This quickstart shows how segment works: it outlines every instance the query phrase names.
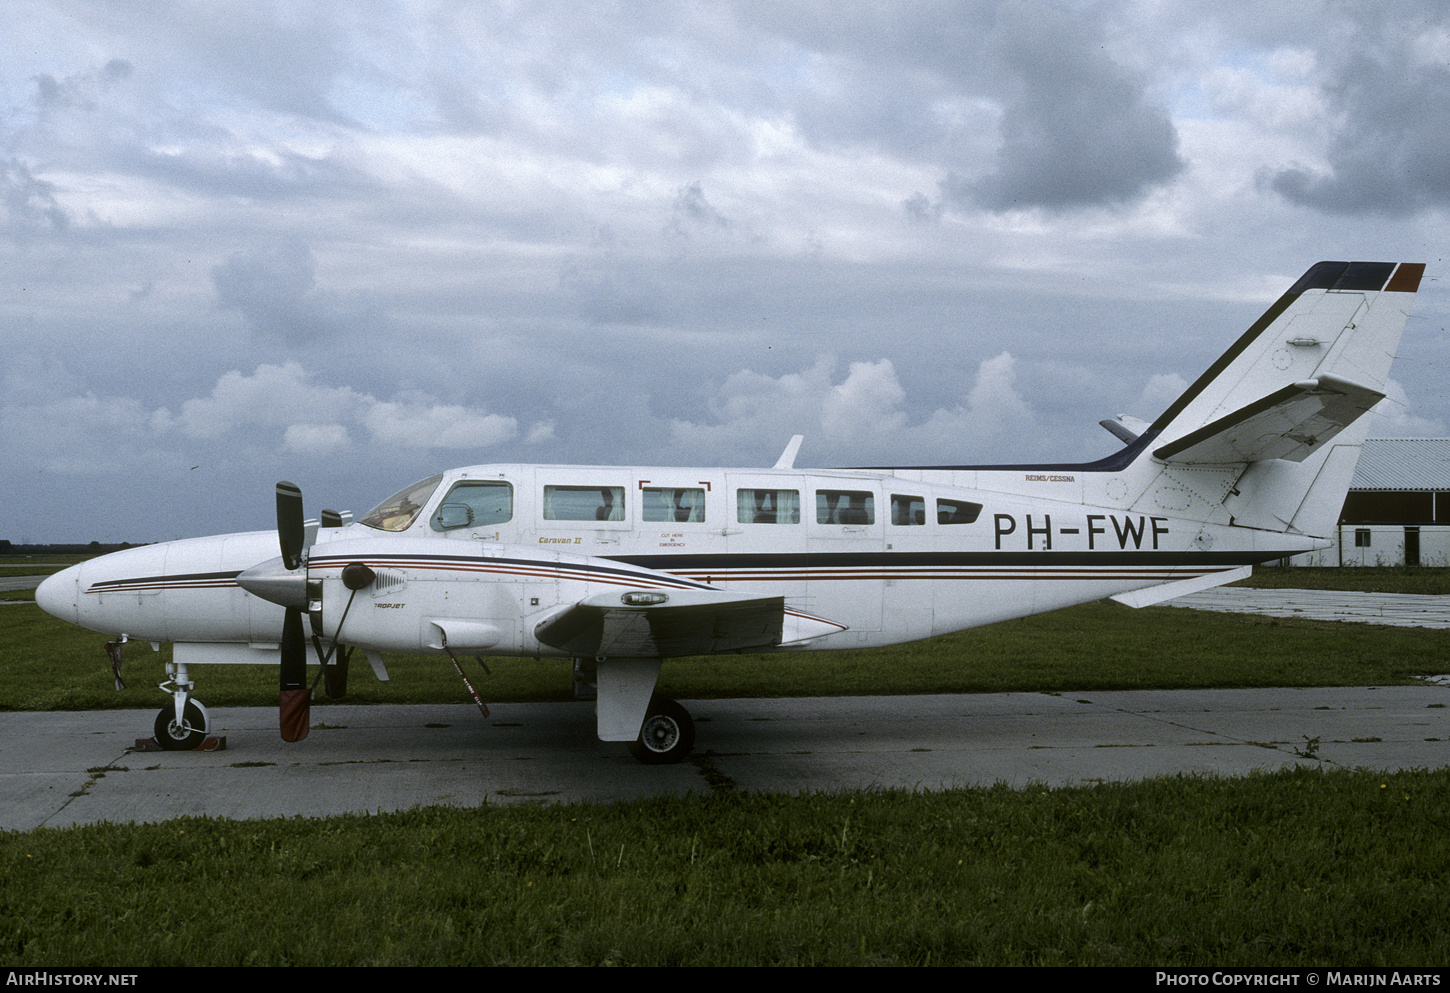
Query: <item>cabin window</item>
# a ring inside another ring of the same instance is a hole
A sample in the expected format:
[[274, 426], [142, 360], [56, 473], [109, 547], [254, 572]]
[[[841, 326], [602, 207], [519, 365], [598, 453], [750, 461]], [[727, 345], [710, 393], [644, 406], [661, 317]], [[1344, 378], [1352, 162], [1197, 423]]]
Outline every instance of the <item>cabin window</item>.
[[513, 489], [510, 483], [499, 481], [463, 481], [454, 485], [432, 516], [430, 523], [433, 530], [442, 531], [468, 527], [485, 527], [510, 521], [513, 513]]
[[897, 526], [926, 525], [924, 498], [917, 496], [892, 494], [891, 499], [891, 524]]
[[642, 489], [642, 521], [650, 522], [700, 523], [705, 521], [705, 490], [701, 488], [647, 488]]
[[560, 486], [546, 485], [544, 489], [543, 516], [544, 520], [591, 521], [621, 521], [625, 520], [624, 505], [624, 487], [603, 486]]
[[937, 511], [938, 523], [943, 525], [970, 524], [977, 520], [983, 508], [982, 504], [955, 500], [937, 499]]
[[774, 524], [800, 524], [800, 505], [799, 492], [795, 490], [753, 489], [738, 489], [737, 494], [737, 519], [739, 523]]
[[1355, 547], [1359, 547], [1364, 548], [1371, 547], [1371, 530], [1367, 528], [1359, 528], [1355, 530]]
[[377, 529], [396, 532], [406, 530], [414, 521], [441, 482], [442, 475], [438, 474], [416, 483], [390, 497], [378, 505], [359, 522]]
[[874, 523], [874, 494], [864, 491], [818, 490], [816, 494], [816, 521], [820, 524], [855, 525], [868, 525]]

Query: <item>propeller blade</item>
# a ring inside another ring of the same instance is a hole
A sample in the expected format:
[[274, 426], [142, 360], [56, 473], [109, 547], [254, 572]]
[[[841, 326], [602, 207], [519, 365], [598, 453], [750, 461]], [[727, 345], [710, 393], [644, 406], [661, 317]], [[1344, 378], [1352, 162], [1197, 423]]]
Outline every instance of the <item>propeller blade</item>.
[[[302, 611], [288, 608], [285, 615], [281, 652], [279, 711], [280, 730], [282, 739], [289, 742], [301, 741], [308, 735], [310, 721], [310, 691], [306, 678], [307, 644], [304, 636]], [[281, 498], [279, 485], [279, 508]]]
[[305, 532], [302, 495], [299, 488], [291, 482], [281, 480], [276, 487], [276, 500], [279, 543], [285, 566], [290, 571], [298, 568], [305, 548]]

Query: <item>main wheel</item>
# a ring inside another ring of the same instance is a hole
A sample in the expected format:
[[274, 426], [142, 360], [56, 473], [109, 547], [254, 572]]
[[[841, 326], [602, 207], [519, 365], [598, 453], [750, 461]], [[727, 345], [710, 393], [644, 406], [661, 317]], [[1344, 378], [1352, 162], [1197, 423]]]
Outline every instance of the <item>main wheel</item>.
[[154, 723], [155, 739], [164, 750], [191, 750], [197, 748], [205, 738], [205, 717], [199, 706], [188, 699], [183, 711], [183, 724], [176, 721], [174, 704], [169, 703], [161, 708]]
[[693, 747], [695, 736], [694, 723], [687, 711], [675, 701], [663, 698], [652, 700], [638, 739], [629, 745], [630, 753], [643, 764], [663, 764], [676, 763], [686, 758]]

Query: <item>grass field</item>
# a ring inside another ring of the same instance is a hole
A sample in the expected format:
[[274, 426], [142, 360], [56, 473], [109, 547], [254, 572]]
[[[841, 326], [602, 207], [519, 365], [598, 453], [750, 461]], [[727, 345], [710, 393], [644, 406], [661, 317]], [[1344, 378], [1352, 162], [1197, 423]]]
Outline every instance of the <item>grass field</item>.
[[[1444, 632], [1150, 607], [1139, 611], [1105, 601], [880, 650], [703, 657], [671, 660], [663, 668], [660, 691], [677, 698], [824, 696], [880, 694], [1170, 688], [1400, 684], [1447, 671]], [[51, 618], [34, 606], [0, 606], [0, 710], [86, 710], [160, 706], [157, 690], [170, 647], [155, 653], [143, 642], [127, 644], [123, 674], [129, 688], [116, 693], [103, 649], [104, 637]], [[355, 658], [347, 701], [366, 703], [468, 702], [466, 690], [446, 658], [384, 654], [392, 680], [378, 683], [364, 660]], [[568, 661], [551, 659], [489, 658], [490, 677], [470, 662], [471, 677], [487, 699], [500, 702], [571, 699], [572, 677]], [[264, 666], [208, 666], [195, 669], [199, 697], [209, 706], [266, 706], [276, 704], [276, 669]]]
[[[1084, 787], [764, 796], [735, 791], [619, 804], [420, 809], [399, 814], [248, 822], [193, 820], [0, 833], [0, 965], [573, 964], [1441, 966], [1450, 958], [1450, 775], [1443, 770], [1382, 774], [1304, 769], [1239, 779], [1174, 778]], [[1446, 633], [1097, 603], [888, 650], [676, 660], [666, 665], [661, 689], [679, 698], [1169, 687], [1391, 684], [1447, 671]], [[0, 709], [155, 708], [164, 652], [128, 645], [125, 692], [114, 692], [99, 636], [58, 622], [31, 606], [0, 607]], [[361, 663], [349, 702], [467, 701], [458, 676], [436, 658], [389, 656], [394, 681], [380, 685]], [[571, 692], [567, 662], [490, 659], [495, 676], [476, 679], [489, 700], [562, 699]], [[275, 669], [245, 666], [200, 668], [200, 697], [212, 706], [276, 704]], [[1395, 570], [1363, 570], [1344, 580], [1433, 593], [1438, 579]], [[1256, 584], [1313, 587], [1309, 569], [1256, 575]]]
[[734, 794], [595, 805], [416, 810], [398, 814], [238, 823], [190, 819], [138, 826], [106, 825], [0, 836], [0, 961], [8, 965], [891, 965], [1382, 965], [1442, 967], [1450, 954], [1449, 847], [1444, 838], [1450, 779], [1439, 773], [1368, 774], [1303, 769], [1238, 779], [1167, 778], [1139, 784], [1053, 790], [992, 788], [934, 793], [847, 793], [790, 797]]
[[1258, 588], [1291, 588], [1383, 593], [1450, 595], [1450, 569], [1421, 567], [1376, 568], [1256, 568], [1252, 577], [1231, 585]]

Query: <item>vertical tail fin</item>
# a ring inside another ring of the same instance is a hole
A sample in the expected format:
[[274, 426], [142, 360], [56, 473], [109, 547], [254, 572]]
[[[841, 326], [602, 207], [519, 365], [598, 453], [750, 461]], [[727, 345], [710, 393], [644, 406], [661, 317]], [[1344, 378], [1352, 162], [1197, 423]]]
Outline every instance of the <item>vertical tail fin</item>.
[[1233, 525], [1322, 536], [1332, 534], [1369, 425], [1366, 414], [1385, 394], [1391, 366], [1424, 263], [1320, 262], [1310, 268], [1238, 341], [1142, 434], [1137, 451], [1161, 467], [1163, 477], [1143, 495], [1147, 500], [1163, 486], [1183, 486], [1182, 472], [1198, 469], [1228, 471], [1237, 475], [1222, 503]]

